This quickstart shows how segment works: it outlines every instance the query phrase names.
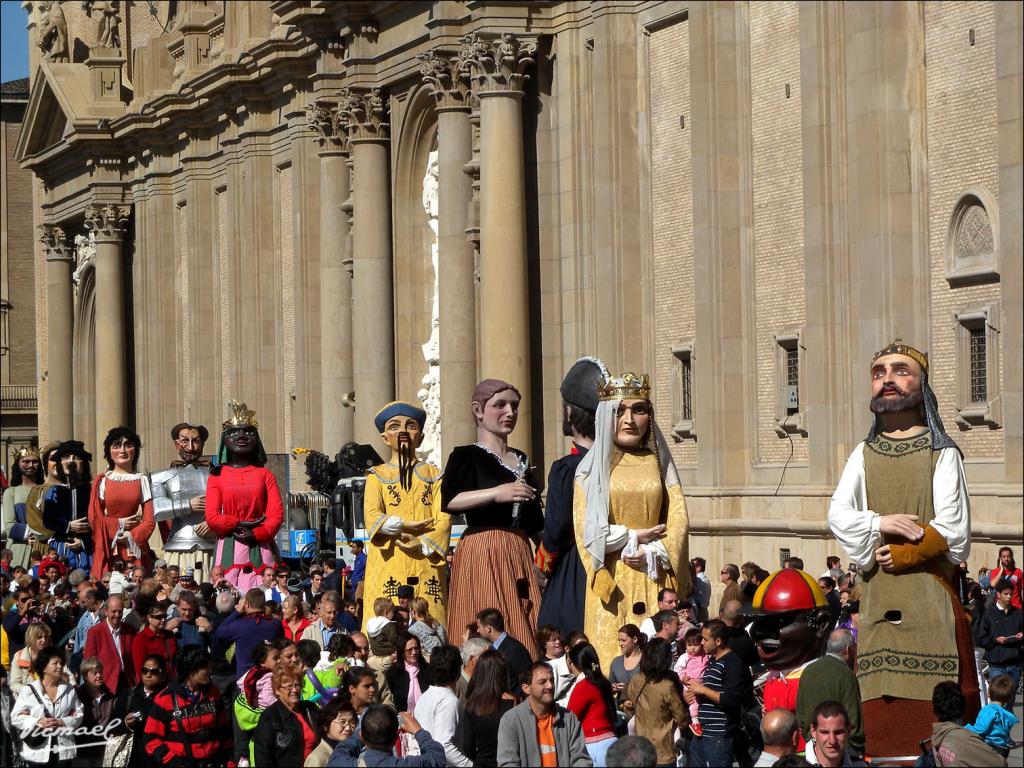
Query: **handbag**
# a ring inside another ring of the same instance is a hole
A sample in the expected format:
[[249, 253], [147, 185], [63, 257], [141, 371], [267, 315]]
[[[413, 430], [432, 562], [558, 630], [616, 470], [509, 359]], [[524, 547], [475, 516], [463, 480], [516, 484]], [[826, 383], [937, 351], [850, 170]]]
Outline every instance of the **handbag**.
[[102, 765], [117, 768], [126, 768], [129, 763], [133, 746], [134, 734], [129, 732], [129, 733], [113, 737], [108, 741], [104, 750]]
[[[33, 750], [38, 749], [46, 744], [49, 737], [41, 734], [37, 725], [33, 727], [29, 735], [23, 737], [22, 741], [25, 746]], [[34, 696], [43, 708], [43, 714], [49, 718], [53, 717], [47, 709], [45, 704], [36, 691], [29, 683], [29, 689]]]

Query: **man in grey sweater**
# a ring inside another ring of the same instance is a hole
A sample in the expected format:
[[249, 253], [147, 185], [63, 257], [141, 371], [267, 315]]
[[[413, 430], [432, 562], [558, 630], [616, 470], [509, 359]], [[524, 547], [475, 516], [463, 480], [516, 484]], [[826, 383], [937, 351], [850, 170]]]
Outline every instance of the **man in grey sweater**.
[[588, 768], [593, 764], [586, 748], [581, 726], [575, 715], [554, 703], [554, 676], [551, 667], [546, 662], [535, 662], [523, 674], [521, 687], [526, 697], [524, 701], [503, 715], [499, 725], [497, 755], [498, 766], [573, 766]]

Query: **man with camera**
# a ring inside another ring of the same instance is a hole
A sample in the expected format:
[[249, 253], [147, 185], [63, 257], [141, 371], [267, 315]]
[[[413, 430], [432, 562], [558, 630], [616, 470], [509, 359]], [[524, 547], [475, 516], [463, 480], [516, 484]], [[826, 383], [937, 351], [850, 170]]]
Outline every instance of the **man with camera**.
[[39, 610], [38, 599], [26, 587], [19, 587], [15, 593], [14, 610], [10, 610], [3, 618], [2, 626], [8, 637], [9, 653], [11, 657], [25, 647], [25, 633], [29, 625], [36, 623], [47, 623]]

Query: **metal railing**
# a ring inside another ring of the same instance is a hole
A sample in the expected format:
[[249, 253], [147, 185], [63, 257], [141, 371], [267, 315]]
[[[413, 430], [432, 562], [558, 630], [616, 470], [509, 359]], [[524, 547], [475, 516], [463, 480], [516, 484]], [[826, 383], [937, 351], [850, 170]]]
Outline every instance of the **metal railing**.
[[37, 389], [36, 385], [0, 385], [0, 408], [7, 410], [32, 410], [38, 408]]

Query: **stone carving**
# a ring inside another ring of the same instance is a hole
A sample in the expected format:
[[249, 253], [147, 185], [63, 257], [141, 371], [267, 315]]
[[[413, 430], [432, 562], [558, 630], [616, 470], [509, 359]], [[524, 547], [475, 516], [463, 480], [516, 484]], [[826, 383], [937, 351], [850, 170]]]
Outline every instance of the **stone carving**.
[[470, 91], [467, 72], [459, 71], [459, 61], [453, 57], [432, 51], [417, 56], [421, 62], [420, 71], [422, 78], [431, 88], [439, 110], [457, 109], [462, 110], [469, 108]]
[[316, 133], [317, 140], [321, 148], [326, 150], [347, 151], [349, 147], [343, 119], [337, 106], [321, 102], [316, 102], [306, 106], [307, 119], [310, 126]]
[[67, 245], [65, 232], [62, 227], [55, 225], [45, 225], [39, 225], [40, 235], [40, 240], [46, 251], [45, 257], [47, 261], [66, 261], [73, 262], [74, 258], [73, 249]]
[[343, 88], [338, 92], [339, 102], [338, 110], [340, 122], [344, 124], [346, 132], [350, 141], [367, 140], [387, 140], [390, 126], [387, 121], [387, 102], [380, 88], [375, 88], [365, 91], [357, 91], [351, 88]]
[[441, 466], [444, 459], [441, 452], [440, 366], [438, 256], [438, 203], [439, 169], [438, 151], [434, 149], [429, 153], [426, 173], [423, 182], [422, 202], [432, 234], [431, 249], [431, 258], [433, 274], [431, 314], [431, 332], [427, 341], [420, 346], [428, 368], [421, 381], [422, 386], [417, 394], [422, 403], [427, 416], [423, 430], [424, 438], [417, 452], [422, 460]]
[[521, 94], [528, 75], [527, 71], [534, 63], [537, 46], [534, 41], [521, 41], [513, 34], [506, 32], [497, 40], [488, 39], [472, 33], [460, 39], [463, 45], [459, 55], [459, 67], [461, 72], [466, 72], [480, 95], [491, 93]]
[[81, 4], [83, 9], [91, 20], [93, 28], [93, 45], [100, 47], [119, 49], [121, 44], [119, 31], [120, 21], [120, 4], [118, 0], [86, 0]]
[[48, 0], [41, 5], [42, 12], [39, 24], [39, 39], [37, 44], [43, 53], [44, 60], [53, 63], [70, 63], [68, 44], [68, 37], [66, 20], [59, 1]]
[[94, 242], [120, 242], [123, 234], [126, 230], [131, 211], [130, 206], [109, 204], [101, 206], [91, 204], [86, 206], [85, 213], [85, 226], [90, 233]]
[[82, 235], [76, 235], [74, 239], [74, 246], [76, 254], [77, 267], [73, 273], [72, 278], [76, 293], [84, 275], [94, 261], [96, 252], [95, 239], [94, 233], [90, 232], [88, 236]]
[[993, 234], [987, 211], [981, 204], [975, 202], [967, 207], [961, 217], [956, 239], [956, 254], [958, 259], [968, 260], [983, 256], [992, 256], [994, 249]]

